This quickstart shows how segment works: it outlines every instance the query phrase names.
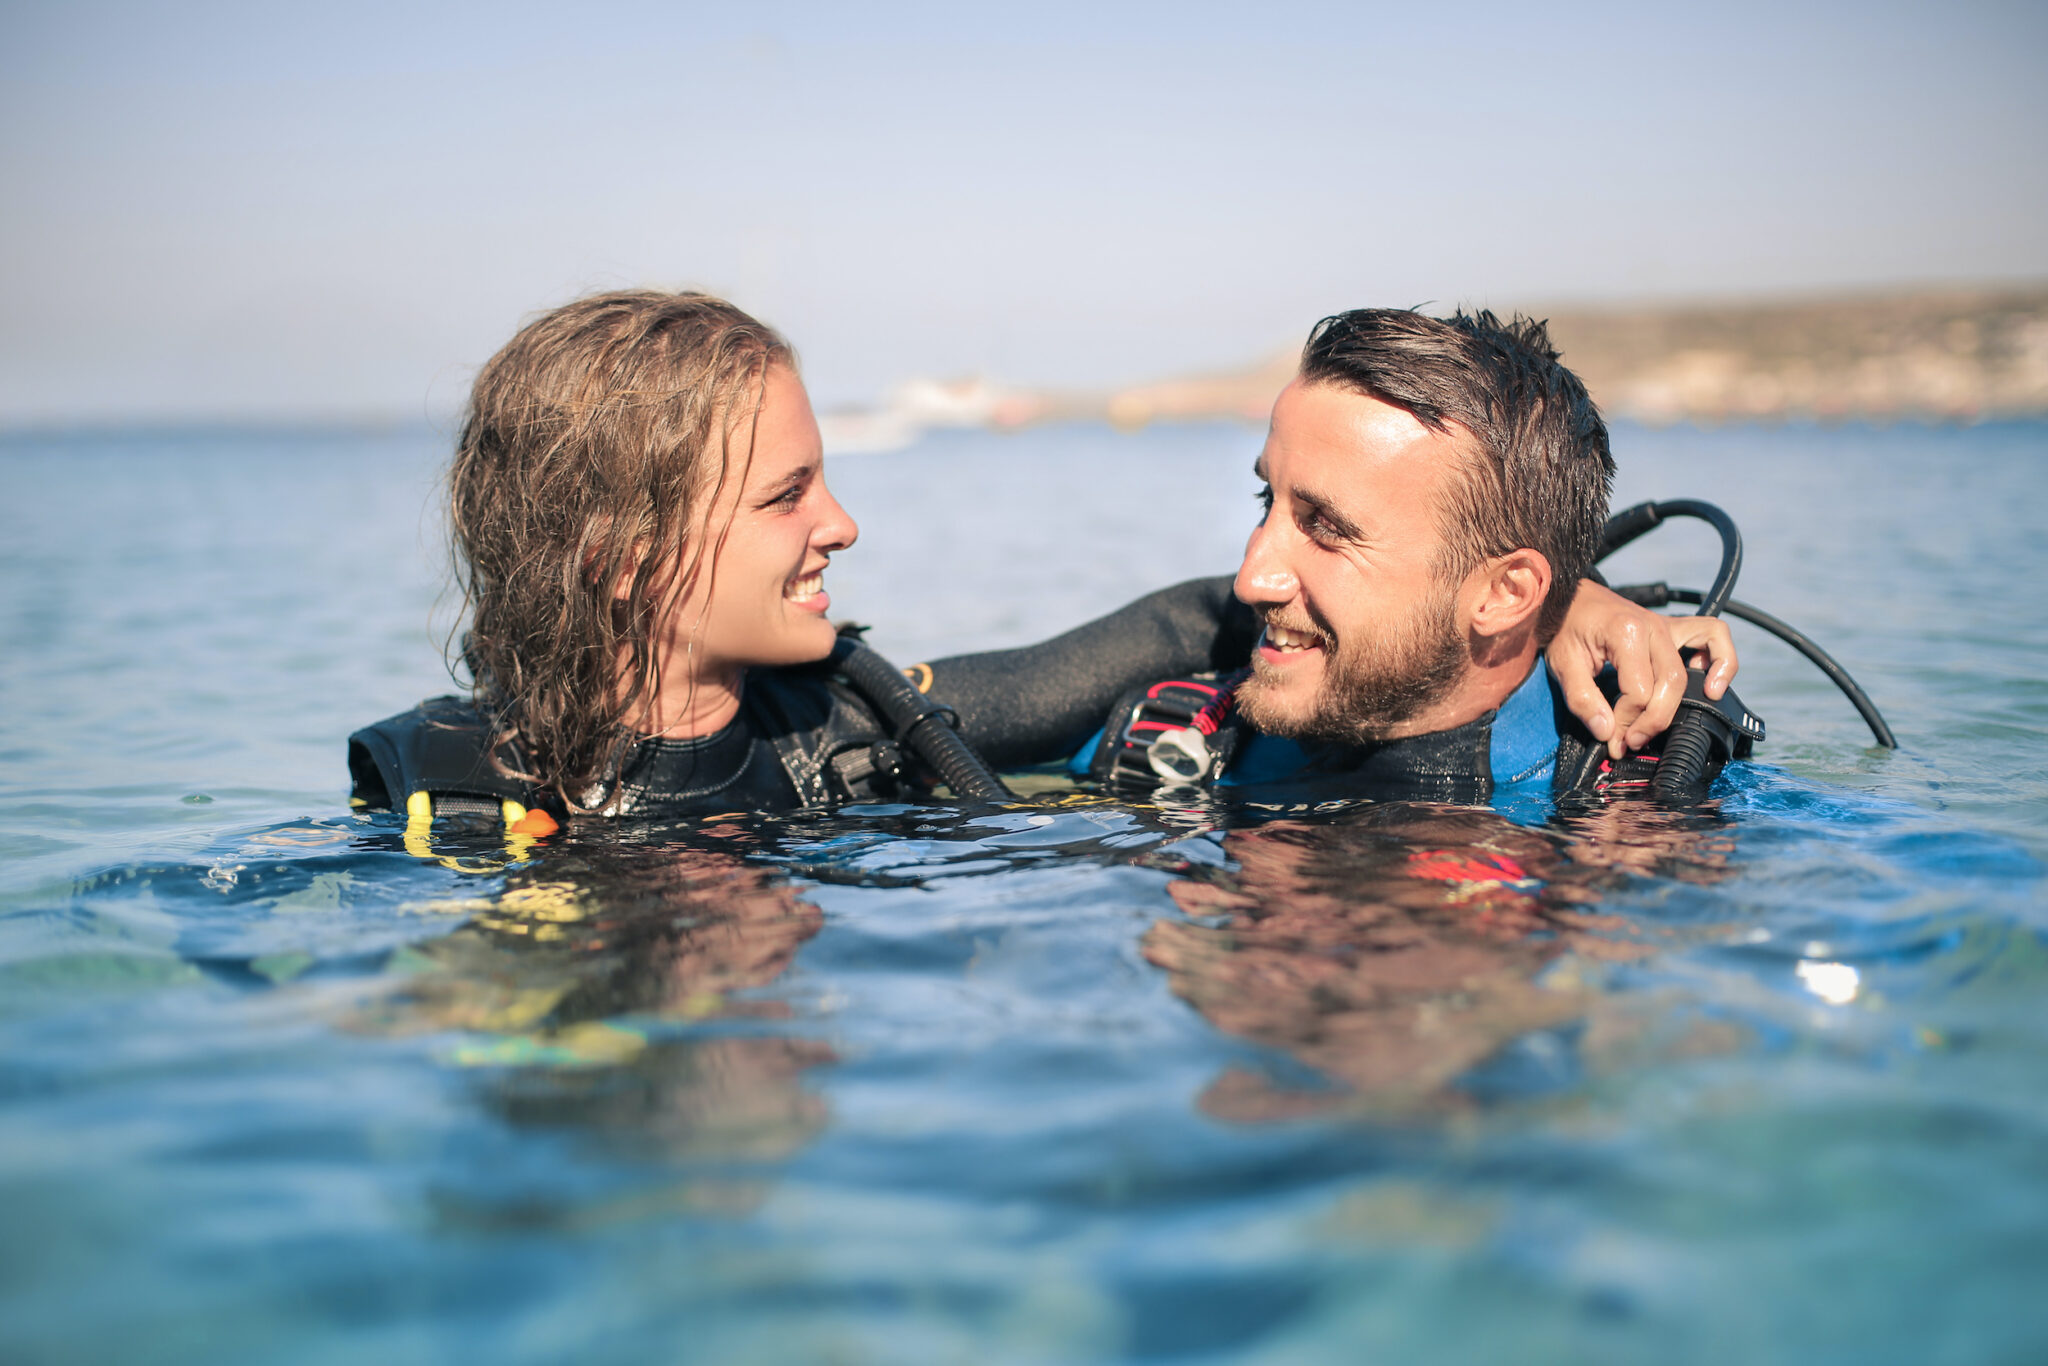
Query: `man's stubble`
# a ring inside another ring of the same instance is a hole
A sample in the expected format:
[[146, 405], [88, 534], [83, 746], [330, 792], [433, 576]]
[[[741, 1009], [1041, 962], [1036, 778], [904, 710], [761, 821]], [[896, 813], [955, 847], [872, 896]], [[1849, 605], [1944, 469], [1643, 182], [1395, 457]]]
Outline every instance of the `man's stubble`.
[[1446, 693], [1460, 680], [1469, 664], [1469, 650], [1456, 625], [1456, 591], [1440, 586], [1393, 630], [1361, 640], [1333, 643], [1329, 631], [1321, 631], [1328, 658], [1325, 679], [1306, 718], [1283, 713], [1272, 697], [1273, 671], [1254, 655], [1253, 675], [1237, 688], [1236, 703], [1246, 718], [1262, 732], [1289, 738], [1355, 744], [1376, 742]]

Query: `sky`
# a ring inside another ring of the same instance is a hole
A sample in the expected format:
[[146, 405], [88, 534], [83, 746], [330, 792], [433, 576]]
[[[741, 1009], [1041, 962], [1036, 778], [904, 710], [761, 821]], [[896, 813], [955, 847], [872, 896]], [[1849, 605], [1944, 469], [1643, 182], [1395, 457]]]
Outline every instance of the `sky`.
[[647, 285], [719, 291], [790, 335], [820, 408], [868, 402], [910, 375], [986, 374], [1017, 384], [1103, 387], [1246, 363], [1298, 339], [1324, 313], [1381, 303], [1533, 307], [2048, 279], [2048, 5], [1150, 4], [326, 4], [0, 0], [0, 427], [167, 421], [439, 418], [458, 407], [474, 369], [535, 312], [597, 289]]

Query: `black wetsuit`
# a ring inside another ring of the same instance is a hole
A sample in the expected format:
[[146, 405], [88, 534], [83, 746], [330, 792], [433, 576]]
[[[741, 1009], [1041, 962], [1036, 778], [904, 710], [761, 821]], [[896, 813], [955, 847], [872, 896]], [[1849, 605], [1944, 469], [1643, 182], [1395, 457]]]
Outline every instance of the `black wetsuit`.
[[[1232, 594], [1229, 576], [1189, 581], [1148, 595], [1102, 618], [1035, 646], [938, 659], [911, 671], [932, 697], [957, 712], [961, 736], [995, 767], [1007, 768], [1066, 759], [1088, 740], [1121, 694], [1154, 678], [1242, 665], [1257, 637], [1257, 620]], [[819, 665], [750, 672], [741, 712], [725, 729], [698, 740], [644, 740], [625, 756], [618, 793], [605, 809], [623, 814], [682, 815], [743, 810], [785, 810], [828, 802], [896, 795], [895, 779], [876, 770], [868, 755], [888, 730], [861, 698]], [[559, 807], [548, 794], [503, 773], [526, 768], [515, 746], [501, 748], [497, 767], [486, 757], [487, 727], [468, 700], [446, 696], [357, 732], [349, 743], [355, 802], [363, 807], [404, 809], [416, 791], [433, 795], [436, 811], [489, 811], [502, 802]]]
[[747, 718], [738, 717], [713, 735], [690, 739], [662, 738], [640, 741], [625, 765], [622, 782], [623, 805], [640, 814], [791, 809], [799, 804], [795, 788], [768, 739]]
[[930, 662], [930, 695], [957, 711], [960, 733], [977, 752], [999, 769], [1057, 761], [1073, 755], [1102, 725], [1110, 709], [1128, 689], [1165, 677], [1207, 671], [1226, 671], [1246, 664], [1261, 629], [1254, 612], [1234, 598], [1231, 576], [1193, 580], [1147, 595], [1117, 611], [1044, 642], [1022, 648], [948, 657]]
[[[905, 671], [932, 699], [957, 713], [959, 735], [995, 768], [1008, 769], [1073, 759], [1105, 725], [1114, 733], [1094, 747], [1098, 779], [1113, 746], [1131, 751], [1137, 700], [1161, 681], [1231, 671], [1247, 663], [1260, 629], [1254, 613], [1234, 598], [1229, 577], [1218, 576], [1161, 589], [1095, 621], [1033, 646], [941, 658]], [[824, 663], [750, 672], [739, 715], [723, 731], [697, 740], [644, 740], [626, 755], [607, 813], [661, 815], [788, 809], [922, 794], [917, 766], [894, 749], [889, 727], [863, 698]], [[1600, 788], [1611, 779], [1597, 746], [1569, 712], [1541, 661], [1529, 678], [1500, 708], [1452, 730], [1366, 746], [1309, 746], [1249, 732], [1237, 718], [1239, 743], [1208, 778], [1230, 786], [1325, 782], [1353, 794], [1483, 803], [1500, 787], [1552, 782], [1561, 789]], [[350, 762], [358, 805], [406, 809], [413, 793], [429, 792], [439, 809], [492, 810], [502, 801], [560, 807], [553, 796], [503, 774], [526, 767], [509, 745], [494, 767], [485, 755], [487, 731], [471, 703], [442, 697], [351, 736]], [[1741, 713], [1731, 693], [1719, 709]], [[1616, 770], [1611, 781], [1641, 778]]]

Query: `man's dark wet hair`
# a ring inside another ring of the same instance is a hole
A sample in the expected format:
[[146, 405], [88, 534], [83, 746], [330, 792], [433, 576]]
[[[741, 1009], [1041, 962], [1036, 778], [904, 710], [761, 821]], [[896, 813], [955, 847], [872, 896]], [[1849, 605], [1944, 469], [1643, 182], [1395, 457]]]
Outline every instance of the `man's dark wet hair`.
[[1459, 475], [1447, 481], [1438, 510], [1444, 553], [1436, 571], [1455, 583], [1486, 558], [1522, 548], [1535, 549], [1549, 560], [1554, 581], [1536, 621], [1539, 641], [1547, 644], [1562, 623], [1574, 593], [1599, 552], [1614, 468], [1605, 424], [1583, 383], [1560, 362], [1543, 323], [1517, 314], [1505, 322], [1486, 309], [1438, 320], [1409, 309], [1358, 309], [1325, 318], [1311, 331], [1299, 367], [1303, 381], [1339, 385], [1405, 409], [1434, 431], [1447, 431], [1453, 422], [1471, 432], [1471, 449]]

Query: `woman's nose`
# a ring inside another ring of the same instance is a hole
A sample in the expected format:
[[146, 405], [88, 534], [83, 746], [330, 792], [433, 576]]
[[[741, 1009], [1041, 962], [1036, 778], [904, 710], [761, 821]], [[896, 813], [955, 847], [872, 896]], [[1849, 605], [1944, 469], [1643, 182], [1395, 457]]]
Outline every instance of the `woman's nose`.
[[829, 553], [847, 548], [854, 544], [859, 534], [858, 526], [833, 495], [821, 485], [823, 496], [822, 516], [813, 533], [813, 545]]

